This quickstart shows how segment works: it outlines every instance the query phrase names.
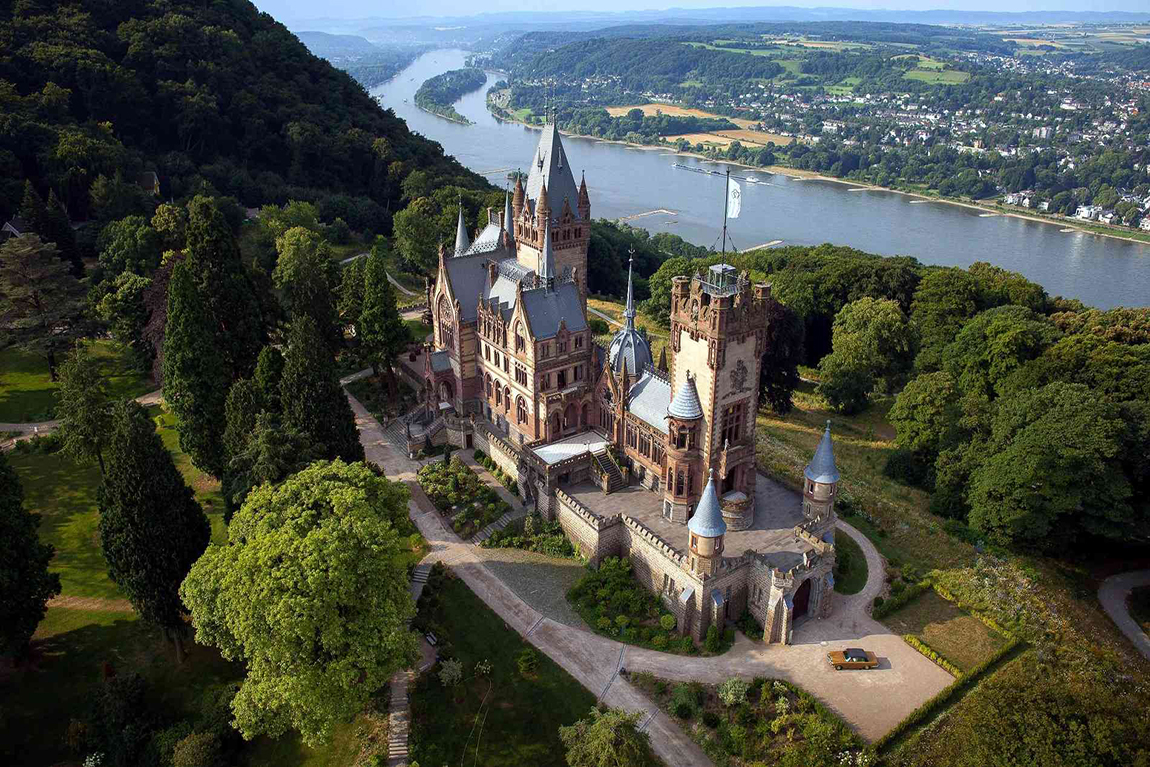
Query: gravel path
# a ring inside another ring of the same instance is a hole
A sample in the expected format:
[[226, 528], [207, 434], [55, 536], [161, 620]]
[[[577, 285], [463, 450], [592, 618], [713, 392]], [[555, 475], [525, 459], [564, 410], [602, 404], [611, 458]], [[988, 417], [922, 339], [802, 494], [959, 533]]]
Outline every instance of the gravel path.
[[1103, 607], [1120, 629], [1146, 658], [1150, 659], [1150, 637], [1141, 628], [1130, 614], [1127, 605], [1127, 598], [1135, 587], [1150, 586], [1150, 570], [1139, 570], [1115, 575], [1105, 580], [1099, 588], [1098, 597]]

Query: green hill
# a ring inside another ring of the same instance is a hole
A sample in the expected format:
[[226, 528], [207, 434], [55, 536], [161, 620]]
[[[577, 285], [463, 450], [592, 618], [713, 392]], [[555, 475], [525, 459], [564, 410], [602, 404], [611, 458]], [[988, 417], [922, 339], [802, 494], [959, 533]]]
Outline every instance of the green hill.
[[380, 108], [355, 80], [312, 54], [289, 30], [246, 0], [218, 0], [208, 3], [185, 0], [64, 0], [54, 3], [28, 0], [0, 5], [0, 216], [7, 218], [19, 207], [25, 177], [45, 196], [53, 189], [74, 220], [86, 220], [92, 212], [90, 188], [100, 175], [135, 180], [140, 172], [157, 171], [163, 199], [204, 191], [233, 196], [247, 207], [302, 199], [318, 203], [323, 218], [343, 217], [352, 227], [388, 231], [392, 214], [403, 205], [401, 182], [415, 169], [425, 171], [432, 182], [482, 189], [484, 182], [445, 154], [438, 144], [412, 134], [390, 110]]

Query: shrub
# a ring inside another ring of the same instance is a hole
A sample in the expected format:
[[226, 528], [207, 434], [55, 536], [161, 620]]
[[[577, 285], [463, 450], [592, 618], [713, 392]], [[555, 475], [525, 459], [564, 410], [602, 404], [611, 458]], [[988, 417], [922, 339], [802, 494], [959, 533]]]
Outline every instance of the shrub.
[[[672, 709], [679, 718], [689, 718], [693, 713], [698, 704], [697, 696], [695, 692], [689, 684], [679, 683], [672, 689], [671, 702]], [[680, 713], [681, 709], [686, 711], [686, 714]]]
[[651, 641], [655, 648], [661, 650], [666, 648], [668, 639], [666, 634], [662, 633], [655, 635]]
[[946, 658], [935, 651], [915, 636], [910, 634], [906, 634], [902, 637], [910, 646], [934, 662], [953, 676], [958, 678], [963, 675], [960, 669]]
[[214, 767], [218, 764], [220, 757], [220, 746], [218, 738], [213, 733], [193, 733], [177, 743], [172, 754], [172, 767]]
[[716, 625], [712, 624], [708, 629], [706, 634], [704, 646], [707, 651], [713, 653], [717, 653], [721, 646], [721, 635], [719, 630]]
[[438, 675], [441, 683], [444, 687], [451, 687], [459, 683], [462, 678], [463, 669], [461, 661], [454, 659], [446, 659], [441, 662], [440, 666], [440, 670]]
[[901, 589], [899, 593], [887, 600], [880, 602], [880, 598], [876, 597], [872, 615], [876, 620], [880, 620], [904, 606], [932, 587], [928, 579]]
[[693, 715], [694, 711], [693, 707], [686, 703], [679, 702], [673, 704], [673, 711], [676, 716], [681, 719], [688, 719]]
[[719, 716], [714, 711], [705, 711], [702, 717], [703, 724], [712, 729], [716, 728], [719, 724], [720, 720]]
[[604, 616], [598, 619], [597, 624], [598, 629], [605, 631], [610, 630], [613, 624], [610, 618]]
[[669, 613], [661, 616], [659, 620], [660, 624], [664, 631], [669, 632], [675, 628], [676, 622], [675, 616]]
[[517, 656], [516, 661], [520, 674], [524, 676], [532, 676], [536, 673], [538, 666], [538, 654], [534, 649], [528, 648], [524, 648]]
[[730, 678], [723, 682], [718, 689], [718, 696], [725, 706], [732, 707], [744, 702], [749, 688], [749, 683], [742, 679], [738, 678]]
[[630, 623], [630, 618], [626, 615], [620, 614], [615, 619], [615, 623], [620, 629], [624, 629], [628, 627]]

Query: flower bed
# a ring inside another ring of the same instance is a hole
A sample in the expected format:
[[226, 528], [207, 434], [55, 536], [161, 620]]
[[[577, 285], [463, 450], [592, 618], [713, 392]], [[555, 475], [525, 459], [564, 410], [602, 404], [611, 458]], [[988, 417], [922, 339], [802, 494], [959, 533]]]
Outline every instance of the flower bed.
[[733, 677], [719, 684], [686, 683], [660, 679], [648, 673], [630, 674], [630, 681], [676, 721], [718, 767], [751, 767], [755, 765], [837, 765], [860, 767], [874, 763], [872, 754], [846, 724], [806, 692], [784, 681], [759, 678], [749, 681]]
[[487, 470], [513, 495], [518, 496], [520, 491], [516, 480], [501, 469], [496, 462], [481, 450], [476, 449], [473, 455], [474, 459]]
[[559, 523], [545, 521], [537, 514], [530, 514], [521, 525], [509, 525], [502, 530], [496, 530], [479, 545], [485, 548], [512, 548], [525, 550], [556, 557], [575, 557], [576, 552]]
[[487, 525], [497, 520], [512, 509], [469, 468], [457, 457], [447, 461], [436, 461], [422, 467], [418, 473], [418, 482], [438, 511], [450, 520], [453, 529], [461, 538], [468, 539]]
[[608, 558], [600, 563], [598, 569], [589, 569], [582, 579], [568, 592], [567, 599], [589, 627], [597, 633], [631, 644], [671, 653], [713, 655], [721, 654], [731, 647], [734, 640], [733, 628], [721, 633], [716, 630], [710, 632], [701, 649], [689, 635], [681, 637], [674, 634], [675, 617], [663, 607], [659, 600], [633, 578], [631, 564], [628, 559]]

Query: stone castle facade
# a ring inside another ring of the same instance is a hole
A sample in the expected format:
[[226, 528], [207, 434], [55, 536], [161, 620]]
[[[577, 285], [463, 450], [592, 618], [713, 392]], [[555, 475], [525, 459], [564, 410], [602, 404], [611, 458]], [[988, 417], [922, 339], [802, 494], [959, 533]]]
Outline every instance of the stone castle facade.
[[630, 274], [624, 322], [607, 349], [596, 344], [587, 319], [586, 282], [591, 204], [585, 180], [576, 185], [557, 129], [545, 127], [525, 185], [520, 178], [500, 214], [489, 210], [486, 228], [469, 237], [460, 214], [454, 249], [441, 251], [438, 272], [427, 297], [434, 324], [433, 343], [425, 357], [424, 394], [428, 408], [445, 415], [445, 438], [461, 447], [483, 449], [517, 480], [526, 505], [549, 519], [557, 519], [580, 551], [594, 563], [609, 555], [629, 557], [637, 577], [677, 614], [679, 630], [701, 639], [711, 625], [723, 628], [747, 610], [764, 626], [764, 642], [788, 643], [796, 620], [828, 614], [832, 605], [834, 505], [838, 482], [829, 427], [808, 468], [801, 505], [756, 472], [755, 422], [770, 289], [723, 263], [695, 276], [674, 278], [670, 318], [669, 359], [654, 365], [648, 336], [636, 326]]

